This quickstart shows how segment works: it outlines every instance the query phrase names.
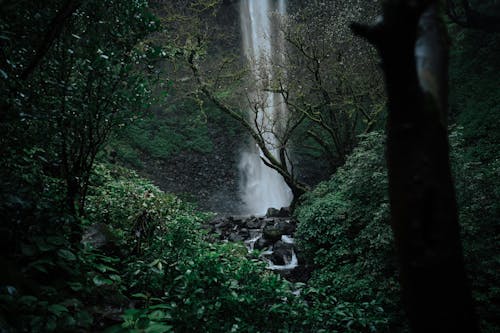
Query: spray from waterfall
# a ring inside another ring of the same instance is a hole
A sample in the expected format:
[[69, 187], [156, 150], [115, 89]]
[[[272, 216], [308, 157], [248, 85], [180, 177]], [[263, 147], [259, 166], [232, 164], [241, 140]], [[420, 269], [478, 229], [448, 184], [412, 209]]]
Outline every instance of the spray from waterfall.
[[[277, 26], [276, 17], [271, 14], [277, 12], [283, 15], [287, 12], [285, 0], [241, 0], [240, 14], [243, 51], [252, 74], [251, 91], [249, 95], [249, 115], [251, 123], [255, 123], [263, 134], [268, 149], [277, 157], [280, 146], [279, 133], [286, 119], [286, 106], [281, 95], [264, 90], [276, 76], [273, 64], [283, 65], [283, 51], [284, 39]], [[247, 213], [256, 214], [264, 214], [269, 207], [278, 208], [288, 206], [292, 199], [291, 191], [279, 173], [265, 165], [261, 159], [263, 155], [259, 147], [254, 142], [242, 153], [239, 166], [242, 181], [240, 185], [242, 198]]]

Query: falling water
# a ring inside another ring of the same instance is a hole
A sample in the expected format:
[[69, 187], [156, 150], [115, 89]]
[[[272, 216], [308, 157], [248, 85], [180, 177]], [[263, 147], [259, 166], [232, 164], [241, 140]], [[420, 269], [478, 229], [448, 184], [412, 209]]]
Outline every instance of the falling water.
[[[267, 146], [276, 158], [280, 143], [279, 136], [280, 128], [286, 119], [286, 106], [281, 95], [262, 90], [276, 77], [273, 64], [283, 65], [283, 38], [271, 13], [277, 12], [283, 15], [286, 11], [285, 0], [241, 0], [240, 17], [241, 22], [243, 51], [249, 64], [252, 74], [249, 114], [251, 123], [255, 123], [262, 132]], [[254, 143], [242, 153], [240, 163], [242, 200], [245, 204], [248, 213], [257, 214], [264, 214], [269, 207], [278, 208], [288, 206], [293, 198], [291, 192], [281, 175], [264, 164], [261, 159], [263, 155], [261, 150]], [[255, 109], [260, 110], [256, 114]]]

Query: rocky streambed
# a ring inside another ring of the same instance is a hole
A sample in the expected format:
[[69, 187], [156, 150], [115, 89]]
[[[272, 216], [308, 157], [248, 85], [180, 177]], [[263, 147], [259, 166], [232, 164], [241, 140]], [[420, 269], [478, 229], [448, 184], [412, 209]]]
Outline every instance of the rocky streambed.
[[249, 252], [258, 251], [260, 258], [267, 263], [267, 269], [277, 272], [287, 279], [293, 282], [304, 282], [308, 280], [310, 273], [310, 268], [301, 257], [300, 252], [295, 243], [294, 236], [296, 228], [296, 221], [290, 215], [290, 211], [286, 208], [277, 209], [270, 208], [265, 216], [217, 216], [206, 225], [211, 239], [215, 241], [221, 241], [240, 242], [244, 243]]

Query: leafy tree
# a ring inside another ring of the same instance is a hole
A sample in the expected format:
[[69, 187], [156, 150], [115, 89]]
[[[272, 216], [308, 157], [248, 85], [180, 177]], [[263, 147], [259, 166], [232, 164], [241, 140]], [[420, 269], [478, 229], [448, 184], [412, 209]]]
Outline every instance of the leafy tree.
[[[60, 10], [57, 2], [41, 7], [26, 3], [14, 5], [14, 12], [3, 19], [2, 30], [6, 38], [3, 56], [5, 61], [3, 87], [6, 116], [10, 122], [3, 125], [7, 135], [4, 139], [5, 146], [11, 146], [15, 140], [24, 140], [28, 144], [44, 149], [47, 168], [52, 174], [64, 179], [66, 186], [67, 208], [74, 213], [82, 213], [90, 174], [96, 156], [114, 129], [132, 120], [147, 107], [150, 90], [145, 76], [138, 70], [148, 52], [148, 46], [139, 44], [140, 40], [156, 28], [156, 22], [148, 11], [146, 1], [134, 2], [110, 1], [106, 3], [91, 1], [80, 2], [66, 1]], [[43, 18], [55, 16], [47, 27], [41, 29]], [[46, 32], [42, 42], [38, 47], [38, 29]]]

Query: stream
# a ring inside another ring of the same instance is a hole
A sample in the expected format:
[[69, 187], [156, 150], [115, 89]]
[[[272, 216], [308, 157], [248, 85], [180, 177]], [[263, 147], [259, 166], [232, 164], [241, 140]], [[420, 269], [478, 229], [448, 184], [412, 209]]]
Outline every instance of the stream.
[[215, 241], [242, 242], [246, 247], [249, 253], [257, 251], [259, 258], [267, 264], [267, 269], [278, 273], [290, 281], [304, 281], [308, 279], [309, 270], [307, 266], [301, 263], [300, 252], [297, 248], [293, 237], [296, 229], [296, 221], [289, 216], [288, 210], [284, 209], [278, 210], [270, 208], [265, 216], [217, 216], [206, 226], [209, 231], [210, 237]]

